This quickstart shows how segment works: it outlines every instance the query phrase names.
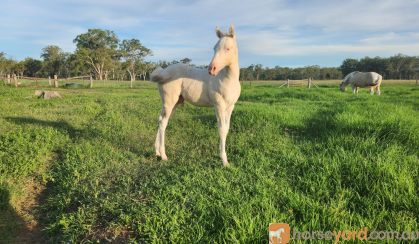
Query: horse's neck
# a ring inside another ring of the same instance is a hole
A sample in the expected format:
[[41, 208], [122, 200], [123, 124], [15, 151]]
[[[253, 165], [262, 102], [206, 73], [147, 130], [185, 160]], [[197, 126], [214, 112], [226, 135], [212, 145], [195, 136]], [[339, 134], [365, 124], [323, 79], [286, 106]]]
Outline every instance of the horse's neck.
[[223, 80], [227, 82], [239, 82], [239, 78], [240, 70], [238, 62], [232, 62], [234, 63], [227, 67], [226, 68], [226, 72], [224, 77]]

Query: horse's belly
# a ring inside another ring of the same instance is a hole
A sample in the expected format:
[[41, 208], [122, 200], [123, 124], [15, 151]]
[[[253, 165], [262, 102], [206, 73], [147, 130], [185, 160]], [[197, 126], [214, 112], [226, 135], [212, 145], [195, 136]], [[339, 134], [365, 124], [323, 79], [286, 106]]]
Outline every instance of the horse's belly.
[[373, 86], [377, 85], [372, 82], [366, 81], [356, 81], [358, 82], [354, 82], [354, 85], [358, 87], [367, 87]]
[[182, 84], [182, 89], [181, 94], [184, 99], [188, 102], [194, 105], [199, 106], [212, 106], [212, 105], [208, 96], [208, 94], [205, 90], [205, 84], [206, 83], [197, 81], [191, 80], [184, 80]]

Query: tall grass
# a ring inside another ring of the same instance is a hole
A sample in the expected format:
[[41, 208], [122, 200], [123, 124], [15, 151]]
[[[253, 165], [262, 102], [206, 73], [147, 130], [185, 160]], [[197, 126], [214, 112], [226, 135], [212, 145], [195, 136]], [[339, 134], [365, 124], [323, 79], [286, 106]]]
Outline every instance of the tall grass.
[[170, 160], [164, 163], [155, 158], [153, 147], [160, 104], [158, 93], [153, 84], [137, 84], [134, 89], [111, 87], [95, 89], [59, 89], [64, 98], [59, 100], [42, 100], [31, 97], [34, 88], [28, 87], [18, 89], [0, 86], [0, 193], [7, 197], [0, 198], [3, 209], [13, 208], [13, 199], [18, 198], [26, 179], [33, 178], [47, 186], [41, 204], [37, 209], [46, 239], [53, 241], [92, 241], [99, 240], [160, 242], [266, 242], [268, 224], [272, 222], [284, 222], [300, 230], [359, 229], [363, 227], [380, 230], [418, 230], [419, 140], [419, 89], [410, 85], [384, 85], [382, 96], [370, 96], [365, 89], [357, 95], [339, 92], [336, 87], [306, 88], [279, 88], [273, 84], [244, 85], [241, 96], [232, 117], [231, 128], [227, 143], [227, 151], [232, 167], [224, 169], [218, 156], [218, 136], [213, 109], [199, 108], [186, 104], [176, 110], [168, 125], [166, 148]]

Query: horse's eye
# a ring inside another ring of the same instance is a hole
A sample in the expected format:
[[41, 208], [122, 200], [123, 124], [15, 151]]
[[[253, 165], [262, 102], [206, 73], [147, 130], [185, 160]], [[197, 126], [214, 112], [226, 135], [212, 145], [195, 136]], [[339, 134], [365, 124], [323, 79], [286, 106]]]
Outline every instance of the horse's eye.
[[226, 48], [227, 51], [230, 51], [230, 48]]

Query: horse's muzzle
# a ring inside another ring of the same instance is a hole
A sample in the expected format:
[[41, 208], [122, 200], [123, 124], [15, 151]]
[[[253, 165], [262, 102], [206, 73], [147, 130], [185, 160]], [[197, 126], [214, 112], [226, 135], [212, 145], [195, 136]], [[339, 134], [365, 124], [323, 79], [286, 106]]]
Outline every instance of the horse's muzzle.
[[217, 75], [217, 69], [215, 65], [210, 64], [208, 68], [208, 71], [210, 75], [215, 76]]

